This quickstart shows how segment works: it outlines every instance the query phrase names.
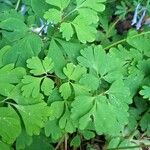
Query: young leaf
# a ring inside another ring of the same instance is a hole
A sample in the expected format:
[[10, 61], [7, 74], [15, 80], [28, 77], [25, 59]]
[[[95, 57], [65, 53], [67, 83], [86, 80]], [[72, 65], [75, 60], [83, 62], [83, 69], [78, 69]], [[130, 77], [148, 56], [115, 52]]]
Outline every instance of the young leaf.
[[55, 9], [50, 9], [44, 14], [44, 18], [50, 22], [54, 22], [52, 23], [56, 24], [58, 23], [61, 22], [62, 16], [62, 14], [59, 10]]
[[53, 68], [54, 68], [54, 64], [51, 58], [45, 57], [44, 60], [41, 61], [38, 57], [32, 57], [32, 58], [27, 60], [27, 66], [30, 70], [31, 68], [30, 72], [31, 74], [36, 75], [40, 75], [48, 73], [51, 73]]
[[77, 36], [80, 42], [81, 41], [83, 43], [89, 42], [93, 42], [96, 38], [96, 34], [97, 32], [96, 28], [94, 26], [87, 24], [89, 23], [85, 21], [82, 17], [78, 16], [79, 17], [76, 17], [74, 21], [72, 23], [74, 27], [77, 34]]
[[60, 33], [61, 31], [64, 39], [65, 37], [67, 41], [69, 41], [73, 35], [74, 33], [71, 23], [65, 23], [65, 22], [61, 24], [60, 29]]
[[142, 98], [149, 99], [150, 101], [150, 87], [148, 86], [143, 86], [143, 90], [140, 91], [140, 94], [144, 97]]
[[61, 95], [64, 99], [68, 99], [71, 95], [72, 91], [71, 86], [69, 82], [65, 82], [67, 83], [64, 83], [60, 86], [59, 91], [61, 94]]
[[70, 144], [70, 146], [77, 147], [79, 147], [81, 143], [81, 140], [79, 135], [76, 135], [72, 140]]

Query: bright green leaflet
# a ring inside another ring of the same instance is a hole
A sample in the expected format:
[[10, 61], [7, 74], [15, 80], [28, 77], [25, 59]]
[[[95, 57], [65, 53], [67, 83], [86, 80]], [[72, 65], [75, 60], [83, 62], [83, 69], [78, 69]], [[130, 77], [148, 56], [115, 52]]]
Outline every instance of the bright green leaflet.
[[9, 144], [12, 144], [14, 142], [21, 132], [21, 126], [19, 117], [13, 108], [11, 107], [5, 108], [7, 107], [0, 107], [0, 129], [1, 127], [0, 132], [0, 136], [1, 136], [3, 141]]
[[143, 86], [143, 88], [140, 92], [140, 93], [143, 97], [144, 98], [150, 100], [150, 87], [148, 86]]
[[34, 98], [38, 97], [40, 93], [40, 86], [42, 79], [42, 78], [33, 77], [33, 76], [26, 75], [22, 81], [23, 85], [22, 89], [21, 89], [23, 93], [23, 96], [28, 97], [32, 96]]
[[32, 57], [32, 58], [27, 60], [27, 66], [30, 70], [31, 68], [30, 72], [31, 74], [36, 75], [40, 75], [48, 73], [52, 73], [52, 69], [54, 68], [54, 64], [51, 58], [45, 57], [43, 61], [42, 61], [37, 57]]

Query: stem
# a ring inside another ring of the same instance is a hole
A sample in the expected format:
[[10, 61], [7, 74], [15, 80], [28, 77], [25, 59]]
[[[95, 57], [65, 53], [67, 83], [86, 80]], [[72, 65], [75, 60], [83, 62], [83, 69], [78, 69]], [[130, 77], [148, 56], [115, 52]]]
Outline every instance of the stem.
[[58, 149], [63, 141], [64, 139], [64, 135], [60, 140], [55, 149], [55, 150], [59, 150]]
[[67, 146], [68, 140], [67, 142], [68, 138], [66, 133], [65, 138], [65, 150], [67, 150]]
[[16, 5], [15, 10], [18, 10], [18, 8], [20, 4], [21, 0], [18, 0]]
[[76, 11], [78, 9], [76, 8], [74, 9], [67, 14], [67, 15], [63, 17], [62, 22], [63, 22], [65, 18], [66, 18]]
[[[123, 43], [127, 41], [128, 37], [127, 38], [123, 39], [112, 44], [104, 48], [104, 50], [108, 50], [113, 47], [118, 45], [119, 44]], [[143, 35], [150, 34], [150, 31], [146, 31], [148, 32], [143, 32], [139, 34], [135, 35], [131, 37], [129, 37], [131, 39], [136, 38]]]
[[0, 101], [0, 105], [2, 103], [6, 103], [4, 102], [6, 101], [10, 98], [5, 98], [4, 100]]

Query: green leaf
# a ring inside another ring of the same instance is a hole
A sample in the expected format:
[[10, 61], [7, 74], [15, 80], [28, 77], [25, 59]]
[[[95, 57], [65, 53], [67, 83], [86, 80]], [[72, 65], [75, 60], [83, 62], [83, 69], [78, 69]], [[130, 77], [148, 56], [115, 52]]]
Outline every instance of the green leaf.
[[53, 114], [53, 117], [57, 119], [60, 118], [64, 111], [64, 107], [65, 105], [64, 101], [55, 101], [57, 102], [53, 102], [50, 107], [51, 110]]
[[108, 146], [106, 147], [109, 149], [113, 148], [117, 148], [119, 146], [120, 142], [120, 138], [118, 137], [114, 138], [112, 138], [109, 142]]
[[[102, 3], [106, 1], [104, 0], [94, 0], [91, 6], [91, 2], [88, 0], [78, 0], [76, 1], [76, 5], [75, 6], [72, 0], [71, 3], [75, 8], [71, 9], [64, 9], [69, 5], [70, 1], [71, 0], [66, 0], [64, 1], [60, 0], [56, 0], [55, 2], [51, 0], [47, 0], [46, 2], [54, 6], [53, 8], [46, 12], [44, 16], [48, 21], [56, 23], [60, 23], [60, 32], [62, 32], [64, 38], [66, 38], [66, 40], [70, 40], [74, 33], [76, 32], [76, 34], [80, 42], [84, 43], [88, 42], [92, 42], [96, 39], [96, 35], [97, 31], [96, 28], [96, 24], [97, 24], [99, 19], [98, 14], [98, 12], [100, 12], [104, 11], [105, 7], [106, 6]], [[58, 6], [59, 9], [57, 9]]]
[[26, 75], [22, 80], [23, 85], [21, 89], [23, 93], [22, 92], [23, 96], [28, 97], [32, 96], [34, 98], [38, 97], [40, 93], [40, 85], [42, 80], [42, 76], [41, 78], [34, 77], [29, 75]]
[[14, 9], [10, 9], [2, 12], [0, 12], [0, 22], [8, 19], [8, 18], [17, 19], [21, 21], [24, 21], [24, 17], [19, 13], [15, 10]]
[[140, 91], [140, 94], [144, 97], [142, 98], [146, 99], [150, 100], [150, 87], [148, 86], [143, 86], [143, 90]]
[[14, 142], [21, 132], [21, 129], [20, 120], [17, 114], [13, 108], [11, 107], [0, 107], [0, 128], [1, 126], [0, 132], [0, 136], [1, 136], [3, 141], [9, 144], [12, 144]]
[[69, 82], [65, 82], [67, 83], [64, 83], [60, 86], [59, 91], [61, 94], [61, 95], [64, 99], [68, 99], [71, 95], [72, 91], [71, 86]]
[[71, 23], [65, 23], [65, 22], [61, 24], [60, 28], [60, 32], [62, 32], [62, 35], [64, 39], [65, 37], [67, 41], [69, 41], [73, 35], [74, 33]]
[[149, 48], [150, 44], [149, 39], [150, 38], [149, 34], [142, 34], [139, 36], [138, 37], [138, 32], [134, 31], [133, 31], [129, 32], [129, 34], [127, 40], [128, 44], [132, 45], [131, 46], [135, 48], [141, 52], [143, 52], [146, 56], [150, 57], [150, 53]]
[[71, 120], [70, 115], [71, 115], [69, 109], [66, 107], [65, 111], [62, 117], [60, 118], [59, 123], [60, 128], [64, 130], [69, 133], [71, 133], [75, 132], [76, 129], [75, 129], [72, 119]]
[[14, 87], [14, 88], [10, 93], [8, 96], [9, 99], [13, 99], [17, 104], [22, 105], [31, 105], [43, 102], [43, 96], [41, 93], [38, 97], [34, 98], [30, 97], [32, 96], [28, 97], [24, 97], [22, 94], [21, 87], [22, 89], [22, 84], [18, 84], [18, 85]]
[[87, 8], [87, 12], [89, 8], [99, 12], [104, 11], [105, 7], [104, 4], [101, 4], [107, 0], [93, 0], [92, 4], [91, 6], [91, 1], [89, 0], [76, 0], [77, 2], [77, 6], [79, 6], [79, 9], [86, 8]]
[[93, 47], [92, 46], [81, 50], [81, 56], [78, 57], [78, 60], [81, 65], [86, 67], [90, 69], [90, 70], [94, 70], [96, 74], [102, 75], [101, 76], [102, 79], [103, 77], [106, 81], [111, 82], [117, 79], [122, 77], [121, 74], [122, 74], [120, 70], [121, 70], [122, 63], [120, 61], [115, 55], [107, 54], [106, 53], [102, 47], [103, 46], [99, 46]]
[[21, 134], [19, 136], [16, 141], [16, 148], [17, 150], [24, 149], [26, 148], [24, 147], [31, 145], [32, 141], [32, 137], [28, 135], [27, 134], [24, 130], [23, 130]]
[[37, 57], [32, 57], [32, 58], [27, 60], [27, 66], [30, 70], [31, 68], [30, 72], [31, 74], [36, 75], [40, 75], [48, 73], [52, 73], [52, 69], [54, 68], [54, 64], [51, 58], [45, 57], [44, 60], [41, 60]]
[[43, 83], [42, 81], [41, 89], [47, 97], [48, 96], [52, 93], [52, 91], [54, 88], [54, 81], [48, 78], [44, 78]]
[[[54, 68], [56, 75], [62, 79], [66, 78], [65, 77], [64, 72], [63, 74], [63, 69], [66, 65], [67, 64], [67, 60], [65, 58], [63, 54], [63, 49], [59, 47], [55, 40], [52, 39], [50, 43], [50, 45], [47, 57], [53, 58], [52, 59], [54, 63], [55, 68]], [[58, 60], [59, 57], [59, 62]]]
[[79, 83], [85, 86], [91, 90], [97, 90], [99, 86], [100, 82], [99, 78], [98, 78], [91, 74], [87, 74], [83, 75], [84, 76], [80, 79]]
[[39, 1], [35, 0], [31, 0], [31, 5], [33, 10], [36, 14], [42, 18], [46, 10], [47, 11], [48, 10], [50, 6], [43, 0], [37, 0]]
[[3, 59], [4, 56], [6, 52], [7, 52], [12, 48], [10, 46], [7, 46], [3, 47], [0, 51], [0, 67], [4, 66]]
[[3, 36], [11, 42], [18, 40], [24, 37], [27, 33], [28, 29], [26, 25], [25, 25], [23, 21], [16, 18], [7, 18], [7, 19], [1, 22], [0, 23], [0, 28], [3, 29], [2, 32]]
[[33, 56], [38, 56], [39, 52], [40, 54], [41, 48], [43, 45], [41, 38], [37, 35], [32, 33], [29, 33], [20, 40], [16, 42], [15, 43], [12, 47], [10, 51], [9, 51], [4, 55], [3, 60], [5, 64], [12, 63], [14, 63], [14, 61], [17, 66], [25, 66], [26, 64], [26, 60], [32, 57]]
[[40, 103], [31, 105], [20, 105], [14, 104], [14, 105], [18, 110], [23, 120], [27, 134], [30, 136], [35, 135], [39, 135], [41, 128], [43, 128], [44, 127], [46, 122], [47, 122], [48, 118], [51, 114], [51, 112], [49, 108], [45, 102]]
[[[131, 97], [130, 99], [129, 89], [125, 87], [123, 83], [121, 81], [117, 81], [112, 84], [112, 85], [109, 90], [105, 92], [100, 94], [101, 95], [91, 97], [92, 96], [83, 95], [77, 96], [73, 102], [72, 101], [72, 106], [71, 113], [72, 111], [71, 118], [76, 121], [79, 122], [79, 129], [83, 130], [86, 128], [90, 121], [94, 122], [95, 129], [99, 135], [100, 134], [116, 135], [120, 134], [119, 133], [128, 122], [128, 114], [127, 112], [128, 108], [128, 104], [131, 103]], [[104, 95], [106, 96], [102, 96], [102, 95]]]
[[[133, 142], [128, 139], [124, 139], [119, 145], [117, 148], [121, 148], [126, 147], [124, 148], [129, 147], [135, 147], [134, 150], [139, 150], [139, 146], [138, 148], [139, 145], [137, 143]], [[133, 150], [133, 148], [128, 148], [128, 150]]]
[[52, 121], [50, 120], [46, 123], [45, 128], [45, 133], [47, 137], [51, 136], [52, 139], [56, 140], [60, 139], [63, 135], [63, 133], [62, 128], [61, 130], [58, 124], [58, 120], [54, 120]]
[[64, 74], [69, 78], [67, 79], [77, 81], [82, 77], [82, 75], [86, 74], [87, 71], [86, 68], [79, 65], [77, 65], [77, 66], [71, 63], [67, 64], [67, 65], [63, 70]]
[[150, 135], [150, 111], [147, 111], [147, 113], [145, 113], [140, 122], [140, 125], [142, 129], [143, 132], [144, 130], [149, 137]]
[[0, 149], [5, 150], [10, 150], [10, 149], [9, 145], [5, 144], [4, 142], [0, 141]]
[[60, 8], [62, 10], [67, 7], [70, 2], [70, 0], [54, 0], [56, 1], [50, 0], [46, 0], [47, 3], [51, 5], [53, 5]]
[[94, 0], [92, 1], [92, 5], [91, 6], [91, 1], [89, 0], [77, 0], [77, 10], [79, 14], [79, 17], [83, 18], [85, 22], [89, 23], [90, 25], [94, 23], [95, 24], [97, 23], [99, 19], [98, 14], [100, 12], [104, 11], [105, 9], [105, 5], [102, 3], [106, 1], [107, 0]]
[[70, 146], [77, 147], [79, 147], [81, 143], [81, 140], [79, 135], [76, 135], [71, 141]]
[[14, 85], [20, 82], [22, 78], [26, 73], [25, 69], [20, 67], [14, 68], [14, 64], [10, 64], [5, 66], [1, 68], [0, 69], [0, 86], [1, 86], [0, 90], [0, 94], [6, 96], [8, 96], [11, 91], [16, 86]]
[[81, 132], [86, 140], [89, 140], [95, 137], [95, 133], [89, 130], [84, 130]]
[[50, 22], [54, 22], [52, 23], [56, 24], [58, 23], [61, 22], [62, 16], [62, 14], [59, 10], [55, 9], [50, 9], [44, 14], [44, 18]]
[[31, 145], [26, 147], [24, 150], [42, 150], [40, 149], [45, 150], [54, 150], [54, 147], [50, 144], [49, 139], [47, 139], [44, 135], [40, 134], [42, 135], [36, 136], [33, 137], [33, 141]]
[[87, 24], [89, 23], [87, 22], [82, 18], [79, 16], [77, 17], [76, 17], [74, 21], [72, 23], [74, 27], [77, 34], [77, 36], [80, 42], [84, 43], [89, 42], [93, 42], [96, 38], [96, 34], [97, 32], [95, 27], [91, 25]]

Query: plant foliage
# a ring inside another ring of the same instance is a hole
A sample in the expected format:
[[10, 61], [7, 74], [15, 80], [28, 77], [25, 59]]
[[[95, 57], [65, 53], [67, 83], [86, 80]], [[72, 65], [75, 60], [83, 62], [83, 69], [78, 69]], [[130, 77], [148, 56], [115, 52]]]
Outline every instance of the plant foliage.
[[[142, 147], [150, 146], [149, 138], [150, 134], [150, 41], [150, 32], [149, 28], [143, 25], [140, 33], [131, 26], [129, 31], [124, 31], [122, 35], [119, 35], [116, 25], [119, 21], [125, 21], [128, 13], [133, 12], [133, 10], [139, 2], [149, 8], [149, 0], [147, 3], [135, 0], [133, 2], [125, 1], [91, 0], [5, 0], [0, 0], [0, 150], [8, 150], [12, 149], [21, 150], [52, 150], [60, 146], [61, 149], [82, 147], [88, 150], [96, 150], [96, 146], [91, 142], [98, 137], [105, 136], [104, 140], [106, 149], [128, 149], [133, 148], [137, 150], [142, 150]], [[84, 147], [83, 141], [88, 141]], [[61, 145], [64, 141], [65, 148]], [[112, 14], [117, 17], [114, 20]]]

